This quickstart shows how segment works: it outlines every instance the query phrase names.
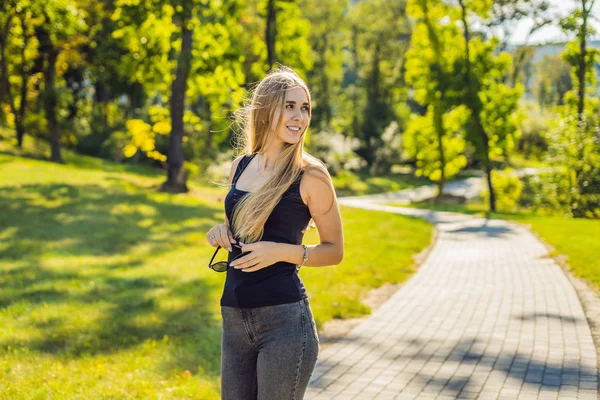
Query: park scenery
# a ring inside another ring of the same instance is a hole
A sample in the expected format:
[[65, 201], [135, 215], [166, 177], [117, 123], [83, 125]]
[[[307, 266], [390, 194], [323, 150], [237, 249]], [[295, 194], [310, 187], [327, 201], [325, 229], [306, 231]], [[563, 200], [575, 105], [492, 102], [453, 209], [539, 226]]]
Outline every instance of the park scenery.
[[[600, 300], [600, 113], [598, 9], [595, 0], [107, 0], [5, 0], [0, 2], [0, 399], [220, 399], [221, 294], [225, 276], [207, 268], [213, 249], [204, 236], [212, 226], [222, 223], [231, 162], [239, 153], [240, 124], [233, 118], [260, 79], [280, 64], [294, 69], [309, 85], [313, 113], [304, 149], [326, 163], [338, 196], [344, 230], [344, 259], [338, 266], [301, 268], [323, 349], [306, 397], [324, 399], [513, 398], [592, 399], [597, 395], [597, 356], [600, 320], [577, 300], [581, 290]], [[506, 313], [474, 308], [498, 294], [490, 304], [523, 304]], [[303, 244], [319, 244], [318, 229], [308, 226]], [[475, 349], [487, 334], [506, 346]], [[444, 345], [429, 353], [422, 350], [454, 338], [443, 361]], [[353, 322], [328, 341], [331, 325]], [[471, 317], [442, 323], [464, 308]], [[494, 329], [519, 324], [503, 337]], [[539, 326], [563, 331], [545, 337]], [[463, 375], [457, 384], [452, 362]], [[570, 278], [584, 284], [576, 293]], [[539, 308], [528, 308], [531, 297]]]

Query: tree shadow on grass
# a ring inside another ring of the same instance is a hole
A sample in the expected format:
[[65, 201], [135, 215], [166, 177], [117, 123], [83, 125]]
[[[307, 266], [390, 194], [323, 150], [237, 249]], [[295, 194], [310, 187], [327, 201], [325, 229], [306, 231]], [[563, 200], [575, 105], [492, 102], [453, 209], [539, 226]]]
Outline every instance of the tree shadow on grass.
[[[24, 185], [17, 188], [0, 188], [0, 226], [4, 229], [17, 228], [0, 251], [0, 258], [21, 259], [25, 253], [29, 260], [51, 249], [71, 255], [88, 255], [92, 256], [111, 255], [126, 252], [139, 243], [152, 243], [154, 252], [172, 247], [172, 241], [164, 238], [167, 232], [170, 239], [190, 232], [207, 231], [223, 211], [217, 208], [165, 203], [154, 200], [149, 194], [118, 192], [112, 192], [107, 188], [95, 185], [46, 184], [48, 185]], [[206, 222], [193, 225], [183, 223], [191, 219], [205, 219]]]
[[[203, 205], [186, 205], [161, 202], [144, 193], [128, 193], [96, 185], [40, 184], [0, 189], [0, 235], [4, 236], [0, 248], [0, 319], [18, 329], [18, 322], [12, 315], [31, 321], [39, 333], [24, 339], [9, 338], [0, 343], [0, 353], [11, 347], [72, 358], [113, 353], [169, 337], [169, 357], [160, 360], [160, 368], [168, 371], [176, 367], [213, 376], [219, 375], [220, 331], [220, 317], [216, 314], [215, 295], [221, 288], [220, 280], [187, 279], [165, 274], [135, 274], [135, 267], [144, 265], [144, 257], [168, 253], [181, 244], [186, 235], [205, 232], [222, 217], [222, 209]], [[49, 252], [56, 261], [64, 253], [66, 257], [98, 257], [89, 267], [79, 269], [68, 265], [60, 268], [46, 267]], [[45, 318], [32, 318], [33, 313], [42, 314], [47, 304], [55, 311], [65, 307], [81, 317], [87, 312], [97, 312], [94, 322], [78, 325], [73, 323], [71, 311]], [[144, 246], [143, 252], [130, 257], [126, 260], [112, 259], [103, 264], [105, 258], [130, 252], [138, 245]]]
[[[77, 358], [91, 355], [115, 353], [120, 350], [138, 346], [149, 340], [160, 341], [168, 337], [173, 344], [170, 357], [161, 368], [165, 370], [180, 368], [196, 372], [200, 366], [204, 373], [217, 376], [219, 371], [220, 334], [221, 330], [220, 321], [214, 310], [212, 297], [207, 295], [219, 288], [200, 279], [174, 285], [168, 283], [172, 278], [161, 276], [150, 278], [108, 278], [103, 285], [103, 289], [75, 295], [58, 291], [37, 291], [30, 296], [22, 296], [5, 307], [25, 301], [28, 308], [22, 312], [28, 313], [35, 303], [55, 303], [88, 304], [88, 307], [82, 306], [81, 313], [94, 303], [105, 306], [101, 316], [92, 324], [76, 327], [68, 321], [68, 316], [53, 317], [35, 324], [40, 333], [31, 339], [11, 340], [0, 344], [0, 349], [13, 348], [26, 348], [31, 352], [38, 352]], [[177, 298], [185, 300], [185, 307], [168, 307], [160, 303], [166, 299], [172, 300]], [[152, 295], [151, 290], [162, 289], [167, 291], [160, 297]], [[51, 279], [47, 272], [43, 279]]]
[[[127, 163], [120, 163], [99, 158], [70, 152], [63, 153], [64, 164], [71, 167], [92, 170], [100, 170], [106, 172], [126, 173], [149, 177], [157, 177], [162, 171], [158, 168], [153, 168], [146, 165]], [[4, 150], [0, 150], [0, 155], [4, 155], [18, 159], [22, 158], [26, 159], [49, 162], [53, 163], [50, 158], [50, 154], [49, 150], [38, 148], [34, 150], [16, 150], [13, 152]], [[5, 162], [13, 162], [9, 157]]]

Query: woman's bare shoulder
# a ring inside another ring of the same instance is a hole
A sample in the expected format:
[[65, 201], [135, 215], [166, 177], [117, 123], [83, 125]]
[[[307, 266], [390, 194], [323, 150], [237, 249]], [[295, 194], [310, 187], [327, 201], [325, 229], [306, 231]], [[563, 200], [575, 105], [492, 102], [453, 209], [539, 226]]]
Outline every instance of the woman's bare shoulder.
[[324, 179], [327, 181], [332, 181], [326, 165], [320, 160], [313, 156], [307, 154], [304, 159], [304, 167], [303, 165], [304, 176], [307, 176], [307, 180], [311, 181], [314, 178], [320, 179]]
[[304, 171], [300, 185], [300, 190], [301, 196], [305, 204], [308, 204], [311, 198], [314, 199], [318, 197], [323, 197], [328, 198], [327, 193], [331, 193], [334, 192], [333, 184], [329, 173], [325, 164], [313, 157], [313, 159], [305, 163], [303, 170]]

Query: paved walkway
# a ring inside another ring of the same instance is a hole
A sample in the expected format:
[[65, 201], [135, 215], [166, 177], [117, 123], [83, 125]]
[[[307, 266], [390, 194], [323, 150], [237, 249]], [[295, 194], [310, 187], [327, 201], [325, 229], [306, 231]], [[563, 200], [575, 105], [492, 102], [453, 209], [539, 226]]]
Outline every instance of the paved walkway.
[[305, 399], [561, 399], [597, 399], [597, 379], [596, 354], [589, 327], [576, 292], [559, 266], [548, 256], [545, 247], [526, 229], [510, 222], [470, 217], [459, 214], [386, 206], [356, 199], [339, 199], [345, 205], [424, 217], [433, 222], [439, 231], [437, 242], [420, 268], [390, 299], [343, 339], [329, 347], [320, 354]]

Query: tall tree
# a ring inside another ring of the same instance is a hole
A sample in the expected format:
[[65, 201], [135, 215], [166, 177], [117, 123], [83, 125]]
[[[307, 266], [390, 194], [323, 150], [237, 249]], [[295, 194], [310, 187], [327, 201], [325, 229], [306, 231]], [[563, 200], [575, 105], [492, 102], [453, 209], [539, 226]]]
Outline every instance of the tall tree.
[[44, 110], [50, 138], [51, 159], [56, 162], [63, 162], [61, 151], [61, 132], [57, 112], [59, 97], [59, 91], [57, 85], [57, 71], [60, 77], [65, 70], [57, 68], [59, 58], [64, 62], [79, 58], [78, 48], [85, 39], [85, 35], [81, 34], [87, 29], [83, 15], [82, 9], [77, 8], [77, 4], [69, 0], [54, 0], [40, 1], [36, 0], [32, 5], [32, 12], [40, 16], [41, 20], [35, 31], [36, 37], [39, 43], [39, 49], [44, 61], [44, 69], [43, 73], [45, 86], [43, 97]]
[[[116, 10], [112, 18], [123, 22], [123, 28], [114, 32], [114, 36], [124, 41], [134, 57], [127, 67], [149, 93], [157, 93], [162, 98], [164, 92], [168, 93], [169, 115], [155, 109], [152, 119], [153, 126], [149, 127], [144, 121], [134, 120], [128, 124], [128, 130], [134, 140], [125, 149], [126, 155], [135, 154], [136, 148], [141, 148], [149, 156], [162, 161], [166, 158], [155, 149], [155, 134], [165, 134], [165, 126], [170, 126], [166, 160], [167, 164], [167, 179], [160, 189], [171, 192], [187, 192], [186, 176], [184, 166], [184, 139], [185, 119], [192, 120], [187, 114], [186, 98], [191, 90], [188, 80], [194, 69], [193, 51], [200, 55], [202, 59], [208, 61], [215, 57], [219, 59], [230, 48], [224, 44], [231, 39], [223, 22], [223, 15], [236, 9], [238, 2], [234, 0], [217, 4], [200, 0], [183, 0], [174, 6], [167, 2], [146, 3], [132, 6], [130, 1], [118, 1]], [[234, 84], [221, 89], [225, 92], [230, 91], [229, 87], [235, 88], [240, 82], [240, 71], [226, 69], [210, 62], [218, 83], [226, 76], [227, 84]], [[194, 85], [203, 80], [194, 74]], [[194, 102], [198, 99], [199, 91], [195, 89]], [[222, 38], [225, 42], [219, 43]]]
[[481, 114], [483, 107], [479, 95], [480, 85], [474, 75], [471, 59], [471, 52], [470, 48], [471, 42], [471, 33], [468, 18], [469, 9], [465, 0], [458, 0], [461, 11], [461, 17], [463, 28], [463, 34], [465, 46], [465, 68], [463, 76], [465, 87], [465, 102], [471, 111], [473, 121], [473, 129], [480, 142], [482, 149], [478, 154], [485, 170], [489, 193], [490, 211], [496, 211], [495, 195], [491, 175], [492, 165], [489, 156], [489, 137], [483, 126], [481, 119]]
[[277, 19], [276, 0], [267, 0], [265, 40], [267, 45], [267, 60], [270, 70], [275, 62], [276, 58], [276, 54], [275, 45], [277, 33]]
[[398, 112], [396, 105], [405, 104], [404, 73], [405, 53], [410, 45], [411, 26], [406, 13], [406, 1], [378, 0], [365, 0], [354, 5], [349, 14], [349, 23], [357, 29], [353, 36], [357, 41], [357, 58], [362, 59], [360, 71], [356, 71], [359, 80], [363, 81], [364, 99], [364, 109], [359, 135], [361, 145], [357, 152], [365, 161], [369, 169], [376, 168], [376, 149], [384, 145], [381, 136], [388, 125], [395, 120], [402, 128], [406, 122], [398, 121]]
[[462, 129], [468, 115], [466, 108], [457, 106], [459, 99], [455, 76], [461, 71], [456, 69], [462, 52], [453, 44], [461, 39], [456, 24], [439, 23], [442, 19], [455, 11], [442, 2], [427, 0], [411, 0], [409, 4], [409, 14], [418, 21], [412, 36], [411, 49], [406, 53], [407, 64], [406, 80], [415, 88], [414, 95], [416, 101], [427, 108], [426, 116], [413, 116], [404, 135], [404, 145], [410, 155], [416, 158], [418, 174], [426, 176], [438, 183], [438, 194], [436, 201], [441, 197], [446, 179], [450, 178], [466, 165], [467, 161], [464, 154], [465, 144]]
[[341, 0], [304, 0], [300, 7], [309, 21], [311, 26], [309, 40], [312, 50], [312, 56], [315, 61], [314, 67], [308, 71], [309, 85], [312, 91], [311, 96], [315, 106], [311, 121], [311, 126], [318, 131], [322, 129], [329, 129], [332, 123], [333, 113], [343, 75], [342, 62], [342, 51], [348, 40], [348, 31], [345, 25], [344, 12], [348, 2]]
[[[306, 61], [311, 65], [310, 49], [307, 44], [309, 25], [307, 20], [305, 20], [295, 0], [266, 0], [264, 13], [265, 19], [265, 40], [267, 52], [267, 63], [269, 71], [276, 62], [292, 65], [301, 71], [306, 72]], [[305, 58], [296, 59], [294, 56], [290, 59], [289, 55], [303, 53]], [[293, 45], [300, 46], [294, 49]]]
[[[28, 104], [28, 90], [30, 78], [33, 73], [33, 65], [37, 52], [36, 46], [33, 42], [34, 36], [34, 26], [31, 5], [27, 2], [20, 3], [18, 8], [13, 0], [0, 5], [0, 103], [7, 101], [16, 131], [17, 147], [22, 147], [23, 139], [25, 132], [25, 115]], [[13, 86], [15, 86], [15, 93], [13, 93]]]
[[578, 102], [577, 105], [577, 112], [579, 123], [583, 120], [585, 111], [586, 83], [589, 78], [586, 71], [590, 71], [595, 63], [598, 53], [597, 49], [588, 49], [587, 44], [588, 39], [597, 31], [589, 24], [592, 17], [592, 10], [596, 0], [577, 0], [578, 7], [570, 16], [561, 19], [560, 24], [564, 32], [577, 34], [575, 41], [568, 45], [565, 55], [565, 59], [575, 68], [574, 81], [577, 91]]
[[567, 33], [575, 33], [575, 40], [567, 44], [566, 50], [562, 54], [563, 59], [571, 65], [571, 73], [574, 89], [564, 95], [564, 105], [556, 108], [558, 116], [554, 128], [549, 134], [550, 160], [555, 164], [562, 165], [566, 170], [554, 171], [559, 178], [568, 183], [567, 191], [569, 212], [575, 217], [600, 218], [600, 141], [598, 137], [598, 131], [600, 124], [597, 113], [599, 103], [598, 99], [591, 95], [595, 91], [597, 84], [595, 65], [599, 54], [598, 50], [588, 48], [587, 41], [596, 31], [589, 25], [595, 0], [578, 0], [579, 7], [569, 16], [561, 20], [561, 28]]
[[474, 16], [483, 19], [487, 18], [491, 5], [491, 0], [458, 0], [463, 37], [464, 64], [462, 76], [464, 85], [463, 102], [471, 112], [470, 127], [467, 131], [467, 140], [475, 147], [475, 156], [481, 164], [485, 172], [489, 194], [490, 211], [496, 211], [496, 198], [492, 181], [492, 155], [507, 155], [514, 146], [516, 139], [520, 133], [518, 129], [519, 122], [518, 101], [523, 88], [519, 85], [514, 88], [507, 87], [503, 82], [503, 78], [511, 65], [511, 56], [504, 52], [497, 56], [494, 55], [497, 44], [495, 40], [485, 41], [481, 37], [473, 37], [472, 24]]

